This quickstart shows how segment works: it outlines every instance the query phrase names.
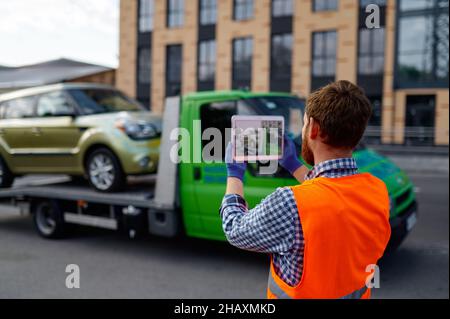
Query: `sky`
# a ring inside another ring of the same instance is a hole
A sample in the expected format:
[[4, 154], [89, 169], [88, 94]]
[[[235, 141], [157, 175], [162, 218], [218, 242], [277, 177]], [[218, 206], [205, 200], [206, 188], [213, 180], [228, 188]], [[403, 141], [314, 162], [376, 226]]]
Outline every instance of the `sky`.
[[35, 63], [63, 57], [112, 67], [118, 67], [119, 19], [119, 0], [0, 0], [0, 65], [17, 66]]

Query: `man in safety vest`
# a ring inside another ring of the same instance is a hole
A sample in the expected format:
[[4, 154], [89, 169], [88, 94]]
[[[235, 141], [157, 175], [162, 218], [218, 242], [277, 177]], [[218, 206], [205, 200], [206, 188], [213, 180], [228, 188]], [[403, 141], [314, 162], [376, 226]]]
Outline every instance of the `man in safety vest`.
[[271, 262], [267, 293], [267, 298], [314, 298], [357, 299], [370, 297], [370, 289], [366, 286], [370, 279], [370, 271], [382, 256], [390, 238], [389, 209], [389, 198], [385, 183], [368, 173], [360, 174], [351, 153], [361, 140], [372, 112], [371, 104], [359, 87], [347, 81], [340, 81], [330, 84], [315, 92], [307, 99], [302, 136], [302, 158], [314, 168], [308, 172], [299, 160], [294, 143], [286, 137], [284, 154], [279, 164], [290, 172], [301, 184], [293, 187], [280, 188], [266, 198], [254, 209], [248, 210], [244, 197], [243, 178], [247, 164], [232, 162], [232, 145], [228, 145], [226, 157], [228, 175], [226, 192], [220, 211], [226, 236], [231, 244], [242, 249], [271, 254]]

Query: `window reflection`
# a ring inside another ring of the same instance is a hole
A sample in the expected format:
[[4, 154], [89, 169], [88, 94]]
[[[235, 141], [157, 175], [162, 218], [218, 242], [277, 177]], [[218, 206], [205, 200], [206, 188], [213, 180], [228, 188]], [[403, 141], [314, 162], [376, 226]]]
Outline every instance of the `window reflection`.
[[294, 0], [273, 0], [272, 3], [272, 15], [275, 17], [279, 17], [292, 16], [293, 12]]
[[253, 43], [252, 38], [240, 38], [233, 41], [233, 88], [237, 89], [247, 87], [245, 88], [250, 88], [251, 84], [253, 47]]
[[271, 84], [272, 90], [278, 91], [282, 91], [291, 92], [292, 59], [292, 34], [281, 34], [273, 35], [272, 41], [271, 66]]
[[401, 86], [413, 86], [419, 84], [442, 85], [448, 85], [449, 49], [448, 51], [449, 40], [449, 29], [448, 0], [444, 1], [430, 0], [401, 0], [400, 5], [399, 22], [397, 82]]
[[201, 0], [200, 5], [200, 24], [203, 25], [212, 25], [216, 24], [217, 14], [217, 0]]
[[184, 0], [168, 0], [168, 5], [167, 12], [168, 10], [167, 22], [167, 26], [170, 28], [183, 26], [184, 22]]

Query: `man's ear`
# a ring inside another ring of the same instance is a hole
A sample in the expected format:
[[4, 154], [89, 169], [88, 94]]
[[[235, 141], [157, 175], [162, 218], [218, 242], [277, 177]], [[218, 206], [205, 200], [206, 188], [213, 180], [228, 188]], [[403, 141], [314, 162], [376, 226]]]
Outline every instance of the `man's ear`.
[[310, 133], [309, 131], [310, 138], [314, 140], [315, 139], [319, 136], [320, 130], [320, 128], [317, 122], [311, 117], [309, 119]]

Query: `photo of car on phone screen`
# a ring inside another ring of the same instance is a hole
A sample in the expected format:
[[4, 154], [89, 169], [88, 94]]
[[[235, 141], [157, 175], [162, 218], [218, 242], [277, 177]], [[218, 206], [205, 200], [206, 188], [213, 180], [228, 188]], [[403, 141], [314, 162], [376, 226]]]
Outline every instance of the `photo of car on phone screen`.
[[233, 159], [240, 161], [279, 160], [283, 153], [283, 150], [284, 118], [275, 116], [234, 116], [232, 119], [232, 139], [234, 147], [233, 150]]

